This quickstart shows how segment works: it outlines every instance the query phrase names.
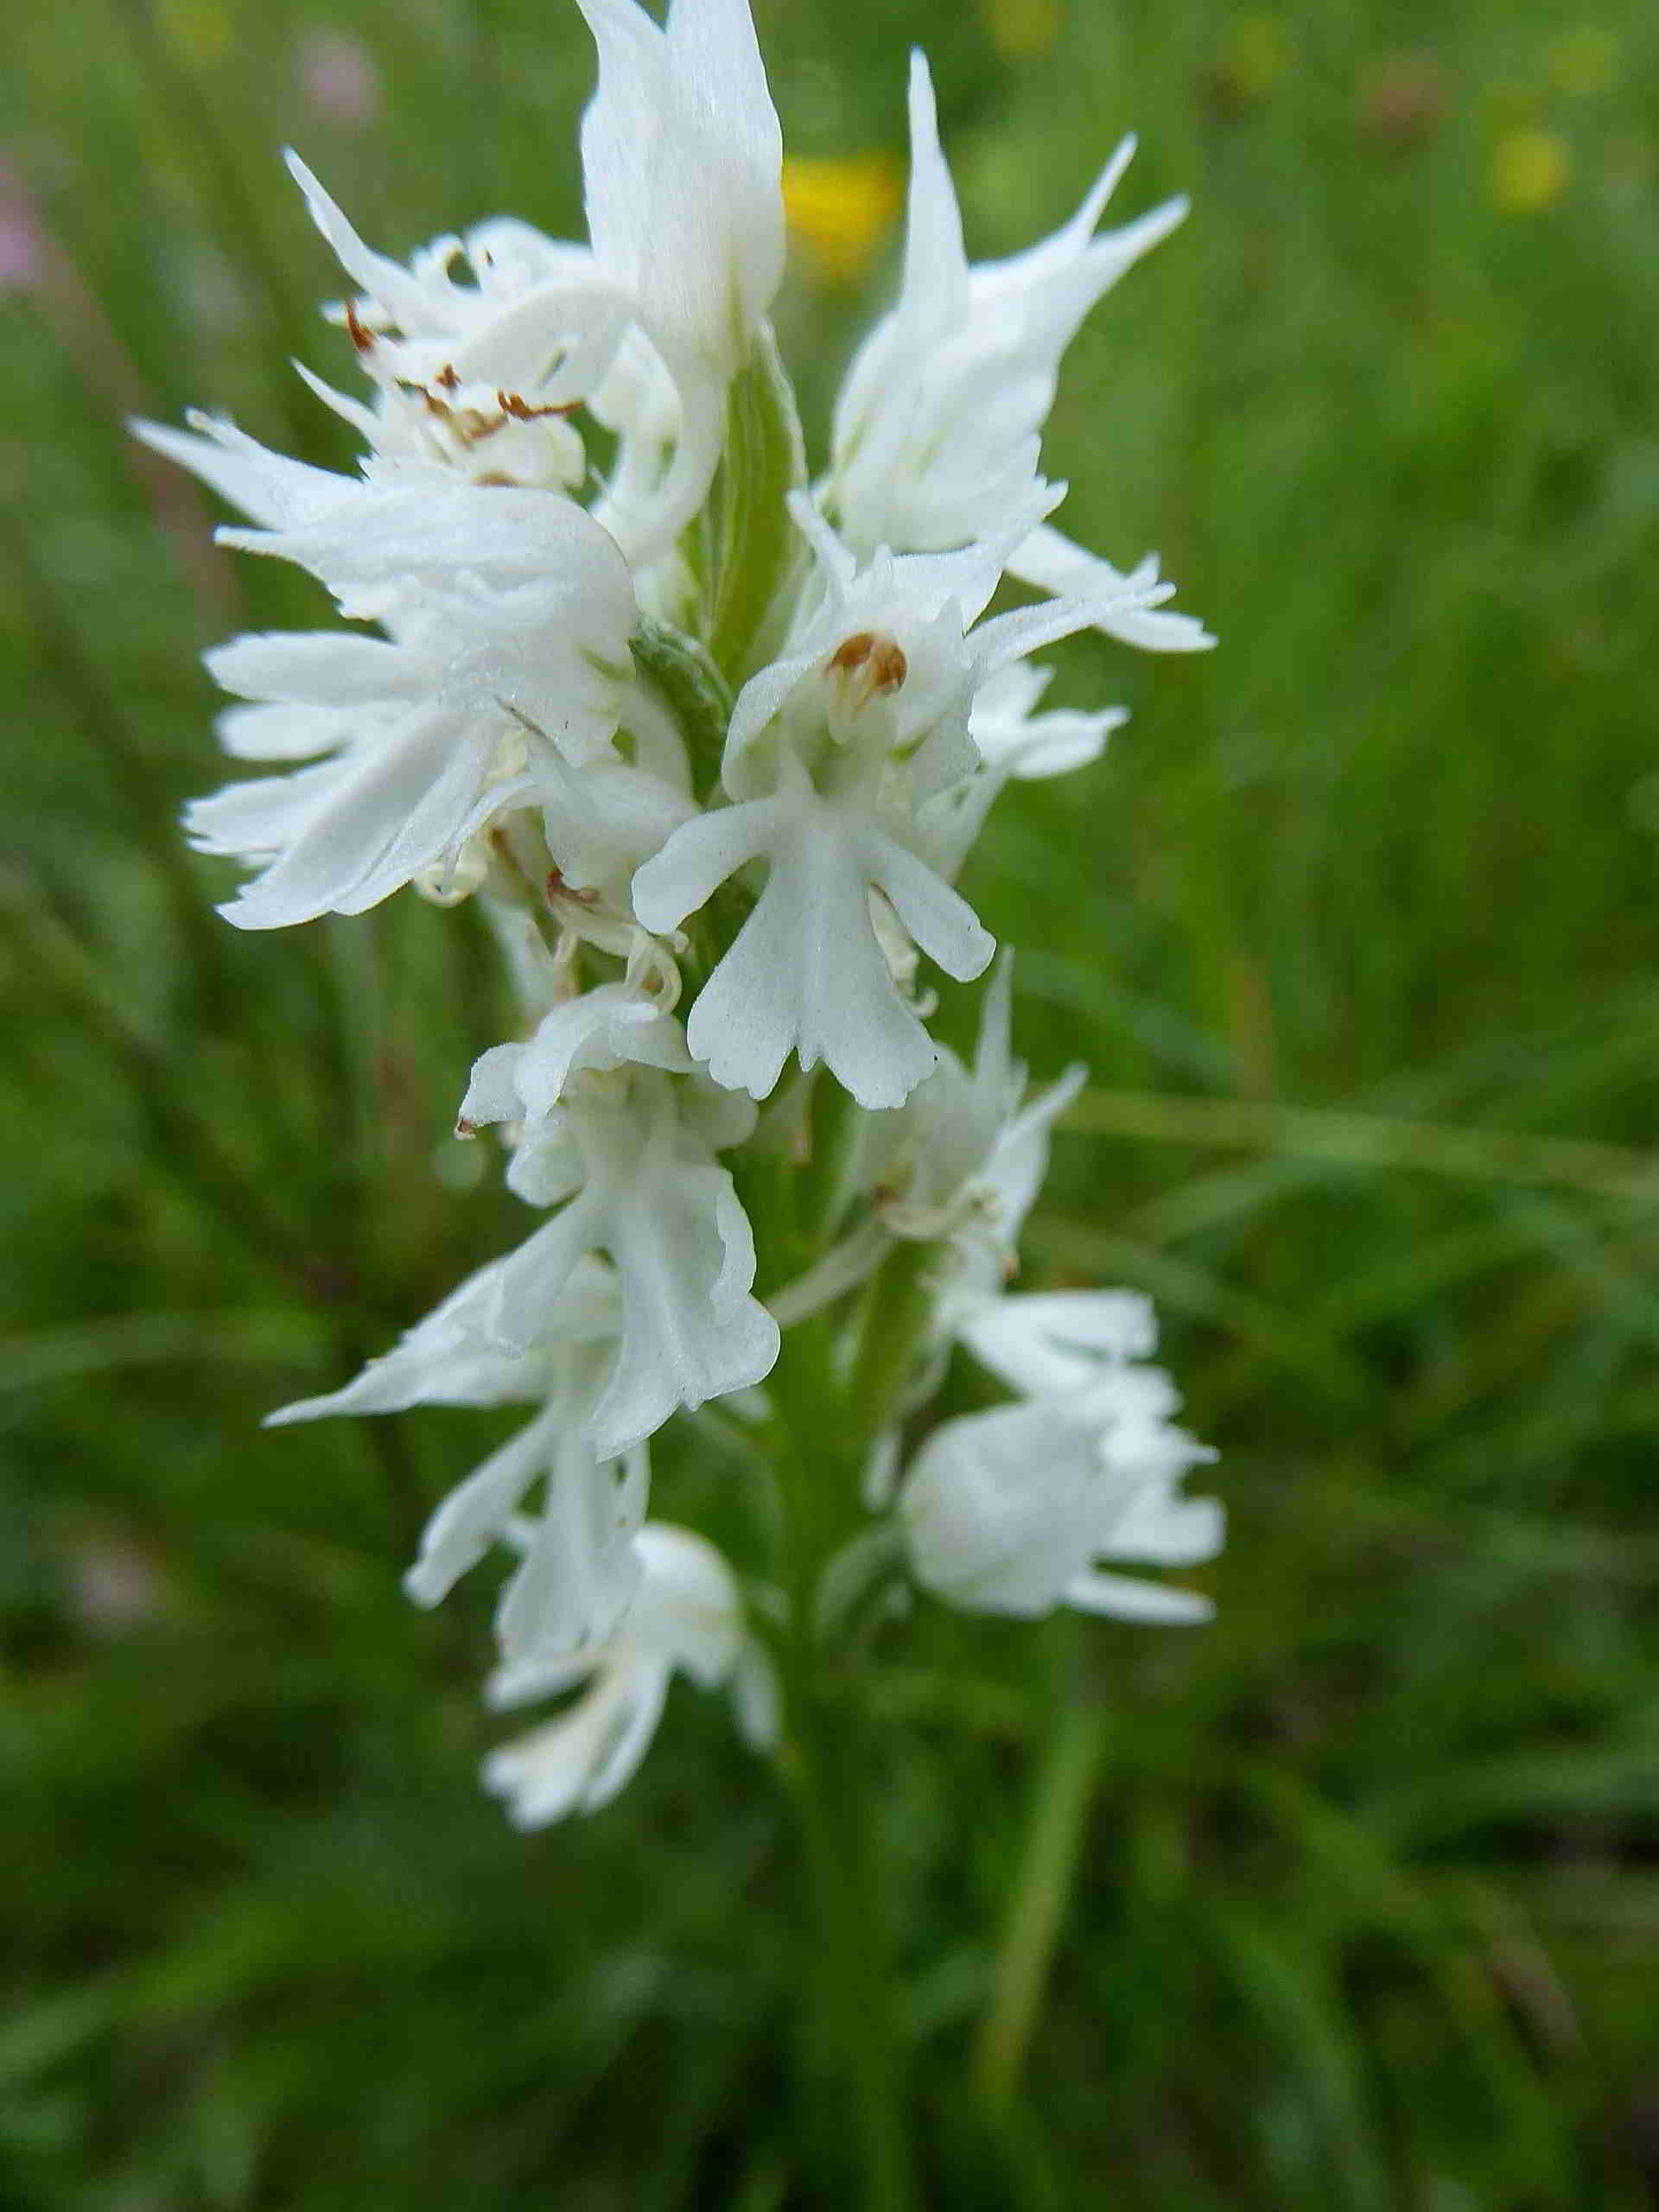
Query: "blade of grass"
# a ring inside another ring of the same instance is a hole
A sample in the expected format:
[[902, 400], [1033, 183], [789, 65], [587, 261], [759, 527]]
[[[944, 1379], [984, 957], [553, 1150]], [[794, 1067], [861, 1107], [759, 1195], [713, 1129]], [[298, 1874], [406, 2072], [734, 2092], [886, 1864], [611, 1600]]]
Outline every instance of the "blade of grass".
[[1082, 1093], [1059, 1126], [1077, 1134], [1192, 1147], [1255, 1150], [1330, 1165], [1376, 1171], [1417, 1171], [1458, 1179], [1555, 1187], [1642, 1207], [1659, 1206], [1659, 1160], [1628, 1147], [1586, 1141], [1247, 1101], [1089, 1089]]
[[980, 2029], [974, 2063], [975, 2077], [989, 2113], [1002, 2114], [1014, 2101], [1071, 1898], [1106, 1750], [1106, 1722], [1098, 1708], [1075, 1701], [1063, 1708], [1054, 1726], [1033, 1788], [1026, 1844], [995, 1962], [989, 2000]]

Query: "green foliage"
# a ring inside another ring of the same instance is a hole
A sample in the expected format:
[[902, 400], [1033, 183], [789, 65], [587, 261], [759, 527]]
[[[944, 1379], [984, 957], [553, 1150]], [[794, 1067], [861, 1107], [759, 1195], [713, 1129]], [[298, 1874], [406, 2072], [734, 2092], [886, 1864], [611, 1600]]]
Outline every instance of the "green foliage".
[[[791, 143], [815, 154], [901, 150], [904, 43], [929, 40], [976, 250], [1008, 251], [1059, 219], [1121, 129], [1141, 130], [1131, 204], [1188, 188], [1195, 218], [1098, 315], [1074, 351], [1047, 449], [1074, 533], [1126, 563], [1151, 543], [1224, 642], [1210, 660], [1156, 663], [1090, 640], [1065, 657], [1065, 700], [1128, 699], [1136, 718], [1089, 779], [1023, 789], [993, 821], [969, 887], [1020, 954], [1021, 1042], [1038, 1070], [1094, 1070], [1031, 1245], [1033, 1282], [1130, 1281], [1156, 1294], [1195, 1429], [1219, 1441], [1233, 1526], [1211, 1630], [997, 1625], [920, 1605], [882, 1669], [875, 1771], [930, 2202], [1160, 2212], [1634, 2212], [1654, 2199], [1659, 1735], [1653, 1716], [1656, 1433], [1656, 777], [1646, 656], [1655, 627], [1659, 24], [1635, 8], [1306, 6], [1277, 13], [1073, 0], [1046, 51], [1001, 57], [993, 34], [1044, 9], [772, 0], [762, 29]], [[0, 1343], [0, 1788], [12, 1981], [0, 2036], [0, 2200], [25, 2212], [798, 2207], [836, 2196], [822, 2116], [802, 2107], [795, 1841], [774, 1781], [690, 1693], [618, 1807], [526, 1842], [477, 1790], [485, 1601], [416, 1614], [397, 1586], [423, 1510], [483, 1442], [482, 1415], [260, 1433], [265, 1407], [333, 1384], [512, 1233], [486, 1152], [447, 1136], [467, 1056], [505, 1033], [480, 937], [414, 902], [270, 940], [214, 921], [225, 874], [181, 854], [177, 804], [215, 779], [199, 645], [319, 613], [294, 580], [206, 552], [204, 506], [124, 441], [120, 416], [210, 404], [318, 461], [345, 451], [283, 359], [343, 372], [343, 341], [309, 316], [336, 279], [273, 155], [293, 137], [371, 237], [396, 251], [507, 206], [557, 231], [579, 220], [569, 128], [590, 69], [586, 34], [538, 0], [340, 0], [385, 79], [385, 122], [357, 130], [305, 108], [299, 41], [330, 24], [297, 0], [87, 0], [12, 22], [4, 141], [53, 242], [0, 306], [8, 395], [0, 654], [12, 708], [0, 892], [10, 1049], [0, 1077], [8, 1302]], [[891, 272], [876, 261], [863, 298], [797, 277], [782, 318], [816, 452], [839, 362]], [[744, 1471], [705, 1439], [664, 1452], [661, 1494], [741, 1548]], [[1546, 133], [1568, 167], [1550, 205], [1515, 206], [1516, 135]]]

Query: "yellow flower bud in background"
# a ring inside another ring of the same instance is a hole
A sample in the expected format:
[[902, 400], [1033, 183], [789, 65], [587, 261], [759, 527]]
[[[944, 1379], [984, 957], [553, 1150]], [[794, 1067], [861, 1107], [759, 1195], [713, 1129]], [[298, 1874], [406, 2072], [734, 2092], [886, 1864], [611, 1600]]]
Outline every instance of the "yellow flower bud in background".
[[783, 180], [785, 217], [791, 232], [805, 246], [821, 276], [830, 283], [849, 283], [859, 276], [900, 207], [904, 181], [899, 163], [887, 153], [875, 152], [842, 157], [788, 157], [784, 163]]
[[1530, 125], [1510, 131], [1498, 140], [1493, 150], [1488, 176], [1489, 191], [1494, 205], [1503, 213], [1526, 214], [1540, 212], [1554, 204], [1563, 193], [1572, 174], [1569, 146], [1557, 133]]

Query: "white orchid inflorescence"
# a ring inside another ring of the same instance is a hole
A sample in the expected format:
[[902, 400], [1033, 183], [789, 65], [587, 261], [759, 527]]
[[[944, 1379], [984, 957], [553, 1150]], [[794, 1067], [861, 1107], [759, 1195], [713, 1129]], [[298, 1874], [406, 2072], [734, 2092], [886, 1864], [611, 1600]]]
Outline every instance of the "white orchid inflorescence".
[[[752, 1741], [773, 1734], [779, 1642], [817, 1634], [873, 1558], [952, 1605], [1032, 1617], [1064, 1604], [1146, 1622], [1199, 1618], [1205, 1599], [1102, 1565], [1191, 1566], [1219, 1548], [1220, 1510], [1179, 1491], [1203, 1451], [1176, 1427], [1147, 1302], [1128, 1292], [1008, 1292], [1017, 1240], [1077, 1072], [1029, 1100], [1010, 1052], [1008, 960], [993, 971], [972, 1069], [931, 1039], [926, 963], [963, 983], [990, 969], [995, 944], [954, 881], [989, 805], [1008, 780], [1052, 776], [1095, 760], [1122, 712], [1043, 711], [1036, 650], [1084, 628], [1155, 652], [1209, 645], [1148, 560], [1125, 574], [1060, 535], [1039, 448], [1063, 350], [1096, 301], [1184, 214], [1174, 200], [1114, 231], [1096, 227], [1132, 149], [1121, 147], [1069, 223], [1021, 256], [970, 264], [922, 57], [911, 73], [912, 179], [899, 297], [858, 350], [836, 407], [828, 472], [809, 486], [793, 399], [767, 318], [785, 270], [780, 135], [745, 0], [674, 0], [662, 28], [633, 0], [579, 0], [599, 48], [599, 81], [581, 133], [590, 242], [570, 245], [501, 218], [396, 262], [366, 245], [297, 158], [291, 168], [353, 291], [333, 314], [372, 390], [361, 399], [305, 379], [364, 442], [359, 472], [341, 476], [273, 454], [223, 419], [141, 432], [243, 512], [225, 543], [296, 563], [324, 583], [353, 629], [239, 637], [207, 657], [233, 704], [218, 724], [227, 753], [269, 766], [190, 808], [193, 842], [251, 870], [224, 914], [248, 930], [361, 912], [404, 887], [486, 909], [522, 1010], [520, 1034], [483, 1052], [459, 1103], [458, 1134], [505, 1133], [511, 1189], [543, 1218], [346, 1387], [271, 1415], [279, 1423], [429, 1404], [525, 1405], [529, 1418], [434, 1513], [407, 1587], [428, 1605], [489, 1553], [505, 1556], [493, 1704], [578, 1693], [537, 1732], [493, 1753], [485, 1777], [525, 1825], [607, 1802], [640, 1762], [675, 1672], [730, 1691]], [[701, 1535], [647, 1519], [650, 1439], [672, 1416], [727, 1400], [702, 1439], [796, 1491], [777, 1575], [740, 1576]], [[939, 1423], [928, 1405], [957, 1346], [1014, 1394], [1006, 1406]]]

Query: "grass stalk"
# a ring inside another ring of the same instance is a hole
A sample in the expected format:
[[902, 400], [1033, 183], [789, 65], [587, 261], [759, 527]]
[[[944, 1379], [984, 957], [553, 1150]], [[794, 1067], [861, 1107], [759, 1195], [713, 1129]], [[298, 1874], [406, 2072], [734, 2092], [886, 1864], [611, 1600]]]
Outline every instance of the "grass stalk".
[[1363, 1169], [1420, 1172], [1459, 1180], [1553, 1186], [1592, 1198], [1640, 1205], [1659, 1204], [1659, 1161], [1636, 1149], [1606, 1142], [1249, 1101], [1091, 1088], [1082, 1094], [1061, 1125], [1077, 1134], [1179, 1146], [1255, 1151]]
[[1018, 1879], [1014, 1887], [994, 1968], [991, 1996], [982, 2021], [974, 2063], [975, 2082], [987, 2110], [995, 2119], [1005, 2116], [1014, 2103], [1074, 1887], [1090, 1812], [1100, 1778], [1106, 1743], [1105, 1719], [1092, 1707], [1071, 1701], [1061, 1709], [1033, 1788], [1030, 1818]]

